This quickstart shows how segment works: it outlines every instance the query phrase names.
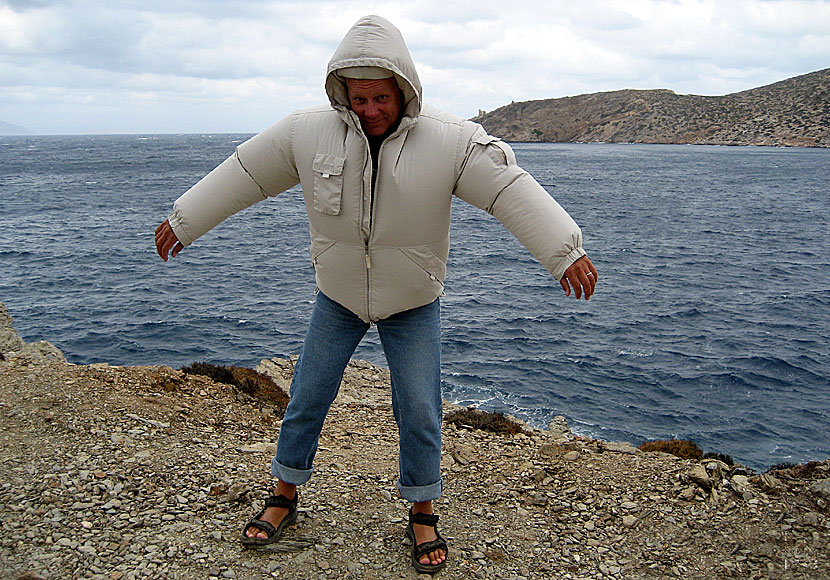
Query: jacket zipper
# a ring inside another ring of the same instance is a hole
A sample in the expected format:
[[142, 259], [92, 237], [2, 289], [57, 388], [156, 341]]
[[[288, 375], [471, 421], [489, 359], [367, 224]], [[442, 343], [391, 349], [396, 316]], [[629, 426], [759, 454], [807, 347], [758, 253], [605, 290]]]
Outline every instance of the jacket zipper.
[[368, 209], [364, 205], [364, 211], [368, 211], [368, 230], [367, 235], [364, 241], [364, 256], [366, 268], [366, 283], [365, 287], [366, 293], [366, 308], [367, 318], [372, 321], [370, 292], [371, 294], [371, 260], [369, 248], [372, 230], [372, 210], [374, 203], [373, 197], [374, 195], [374, 174], [372, 170], [372, 162], [371, 149], [369, 144], [368, 137], [364, 135], [367, 156], [367, 160], [370, 172], [370, 179], [369, 186], [370, 196]]
[[378, 150], [377, 169], [374, 170], [372, 160], [371, 149], [368, 138], [364, 133], [365, 144], [368, 155], [367, 159], [371, 173], [370, 182], [370, 201], [368, 210], [369, 214], [369, 218], [368, 235], [364, 242], [364, 253], [366, 268], [366, 308], [367, 316], [371, 322], [372, 318], [370, 309], [371, 271], [370, 241], [372, 236], [375, 199], [374, 200], [377, 174], [379, 174], [383, 149], [387, 141], [391, 135], [384, 140]]

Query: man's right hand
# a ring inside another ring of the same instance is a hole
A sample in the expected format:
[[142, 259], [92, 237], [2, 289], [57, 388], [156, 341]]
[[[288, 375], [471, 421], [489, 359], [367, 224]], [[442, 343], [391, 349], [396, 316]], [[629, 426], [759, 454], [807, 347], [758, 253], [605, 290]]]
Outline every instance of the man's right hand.
[[155, 229], [155, 242], [159, 256], [166, 262], [168, 259], [168, 253], [172, 251], [169, 257], [175, 257], [184, 247], [178, 239], [167, 219]]

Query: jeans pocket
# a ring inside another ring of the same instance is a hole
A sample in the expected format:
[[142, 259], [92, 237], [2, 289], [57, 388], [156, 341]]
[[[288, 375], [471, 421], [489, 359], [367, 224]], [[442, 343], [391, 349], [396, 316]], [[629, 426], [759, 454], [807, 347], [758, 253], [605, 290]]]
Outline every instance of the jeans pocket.
[[317, 154], [314, 159], [312, 167], [314, 176], [313, 207], [317, 211], [329, 215], [339, 215], [341, 211], [341, 206], [343, 183], [343, 170], [345, 162], [345, 158], [327, 154]]

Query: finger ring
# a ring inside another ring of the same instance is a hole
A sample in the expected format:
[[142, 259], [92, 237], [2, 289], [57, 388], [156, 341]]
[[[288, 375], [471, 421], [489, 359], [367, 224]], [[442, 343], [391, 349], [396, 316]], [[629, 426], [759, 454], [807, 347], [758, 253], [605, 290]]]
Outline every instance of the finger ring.
[[585, 275], [589, 276], [593, 276], [594, 275], [590, 272]]

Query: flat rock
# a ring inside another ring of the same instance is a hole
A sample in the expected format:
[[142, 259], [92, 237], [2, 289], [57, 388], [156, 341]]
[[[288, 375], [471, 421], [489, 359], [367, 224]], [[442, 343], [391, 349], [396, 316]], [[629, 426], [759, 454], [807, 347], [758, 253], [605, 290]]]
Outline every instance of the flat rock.
[[607, 442], [602, 445], [606, 451], [625, 454], [634, 455], [641, 454], [642, 451], [628, 442]]
[[830, 500], [830, 479], [825, 479], [820, 481], [819, 481], [810, 486], [810, 491], [815, 494], [822, 497], [826, 500]]
[[240, 446], [236, 449], [243, 453], [264, 453], [273, 456], [276, 452], [276, 443], [264, 442], [254, 443], [254, 444]]

